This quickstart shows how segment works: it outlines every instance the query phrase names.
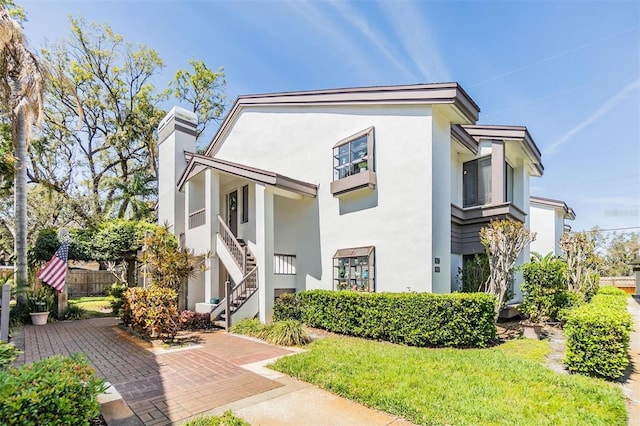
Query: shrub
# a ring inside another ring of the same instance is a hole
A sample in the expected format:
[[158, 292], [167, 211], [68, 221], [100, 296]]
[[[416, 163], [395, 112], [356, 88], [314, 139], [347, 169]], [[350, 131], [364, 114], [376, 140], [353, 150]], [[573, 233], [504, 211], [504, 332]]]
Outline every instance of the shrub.
[[285, 320], [283, 321], [277, 321], [267, 325], [264, 327], [258, 336], [267, 342], [279, 345], [290, 346], [300, 346], [308, 344], [311, 340], [300, 321], [294, 320]]
[[598, 295], [613, 295], [617, 296], [626, 297], [627, 296], [625, 292], [621, 289], [614, 286], [600, 286], [597, 292]]
[[265, 326], [257, 319], [244, 319], [239, 322], [231, 327], [231, 332], [250, 336], [254, 337], [258, 337], [261, 333]]
[[563, 360], [570, 371], [595, 376], [612, 379], [621, 377], [629, 363], [628, 355], [629, 337], [632, 325], [631, 317], [626, 308], [626, 296], [623, 291], [617, 292], [603, 288], [592, 299], [590, 303], [570, 311], [567, 315], [567, 321], [565, 325], [565, 332], [567, 339], [565, 355]]
[[90, 318], [88, 312], [82, 307], [75, 304], [69, 304], [66, 312], [63, 319], [72, 320], [78, 320]]
[[1, 370], [10, 365], [17, 357], [21, 352], [13, 345], [3, 341], [0, 341], [0, 370]]
[[464, 263], [462, 268], [458, 268], [458, 279], [460, 286], [461, 292], [479, 292], [483, 291], [489, 277], [490, 273], [489, 258], [486, 253], [482, 253], [478, 254], [475, 254], [472, 259], [465, 262]]
[[122, 307], [123, 303], [123, 296], [124, 292], [128, 289], [127, 285], [115, 283], [109, 288], [108, 292], [112, 299], [110, 303], [112, 311], [115, 315], [120, 315], [121, 313], [120, 311]]
[[284, 293], [275, 301], [273, 309], [273, 317], [274, 321], [287, 320], [300, 320], [301, 318], [300, 303], [299, 298], [295, 297], [295, 294], [291, 293]]
[[531, 262], [523, 265], [522, 269], [524, 281], [522, 288], [524, 295], [523, 302], [520, 306], [520, 310], [528, 316], [532, 322], [558, 321], [560, 310], [566, 307], [570, 302], [567, 284], [567, 269], [566, 262], [558, 258], [554, 258], [551, 253], [544, 257], [534, 256]]
[[89, 365], [86, 359], [74, 354], [71, 358], [56, 356], [40, 361], [24, 365], [19, 368], [0, 371], [0, 403], [0, 417], [5, 425], [56, 425], [63, 424], [68, 425], [89, 424], [89, 420], [100, 414], [100, 405], [97, 400], [97, 396], [105, 391], [104, 381], [95, 377], [94, 370]]
[[183, 425], [185, 426], [249, 426], [251, 425], [242, 419], [236, 416], [229, 410], [224, 412], [221, 416], [209, 416], [199, 417], [188, 422]]
[[181, 312], [180, 316], [181, 318], [181, 328], [184, 330], [196, 330], [211, 329], [215, 327], [213, 323], [211, 323], [210, 318], [210, 314], [206, 313], [200, 313], [186, 310]]
[[123, 295], [122, 313], [121, 318], [124, 324], [147, 338], [162, 338], [166, 340], [174, 339], [180, 328], [181, 320], [180, 314], [177, 309], [176, 301], [177, 297], [176, 291], [172, 289], [155, 287], [143, 288], [136, 287], [127, 289]]
[[496, 300], [494, 296], [482, 293], [433, 294], [427, 293], [365, 293], [346, 291], [311, 290], [295, 294], [300, 299], [301, 318], [305, 324], [338, 333], [417, 346], [484, 347], [496, 334], [494, 316]]

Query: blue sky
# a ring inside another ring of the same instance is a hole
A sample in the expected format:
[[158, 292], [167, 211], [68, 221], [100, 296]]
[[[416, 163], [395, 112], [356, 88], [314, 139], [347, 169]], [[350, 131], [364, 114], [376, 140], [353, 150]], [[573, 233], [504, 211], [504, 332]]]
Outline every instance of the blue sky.
[[344, 87], [458, 81], [482, 109], [479, 124], [526, 125], [543, 154], [545, 176], [531, 180], [531, 194], [564, 200], [577, 212], [573, 230], [589, 229], [595, 225], [605, 229], [640, 227], [640, 1], [538, 1], [534, 2], [454, 1], [410, 2], [406, 1], [312, 2], [290, 1], [37, 1], [21, 1], [29, 17], [24, 29], [33, 48], [39, 48], [46, 39], [54, 41], [69, 34], [68, 15], [81, 16], [90, 21], [107, 22], [130, 42], [143, 43], [157, 50], [167, 65], [155, 83], [162, 88], [178, 68], [186, 68], [190, 58], [203, 59], [211, 68], [225, 67], [229, 103], [242, 94]]

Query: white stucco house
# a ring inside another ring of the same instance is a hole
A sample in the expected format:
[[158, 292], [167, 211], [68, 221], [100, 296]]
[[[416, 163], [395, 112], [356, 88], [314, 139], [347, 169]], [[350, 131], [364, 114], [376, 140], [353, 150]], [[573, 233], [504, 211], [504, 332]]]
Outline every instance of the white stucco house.
[[530, 252], [536, 252], [544, 256], [550, 253], [558, 256], [562, 255], [562, 251], [559, 245], [559, 240], [563, 233], [571, 231], [571, 226], [565, 222], [568, 220], [574, 220], [576, 216], [574, 210], [563, 201], [553, 199], [531, 196], [529, 213], [530, 217], [530, 227], [536, 234], [536, 238], [530, 245]]
[[213, 318], [228, 316], [225, 295], [225, 281], [231, 281], [228, 301], [234, 320], [257, 315], [263, 321], [270, 321], [274, 299], [284, 292], [312, 289], [354, 289], [359, 291], [396, 292], [408, 291], [447, 293], [457, 289], [456, 274], [465, 257], [482, 251], [478, 231], [492, 219], [507, 218], [530, 224], [529, 178], [543, 175], [540, 153], [526, 127], [477, 125], [480, 108], [457, 83], [446, 83], [307, 91], [239, 96], [203, 155], [195, 154], [196, 115], [175, 107], [159, 125], [160, 169], [158, 219], [171, 224], [182, 245], [194, 249], [196, 253], [211, 252], [208, 271], [188, 283], [188, 308], [211, 313]]

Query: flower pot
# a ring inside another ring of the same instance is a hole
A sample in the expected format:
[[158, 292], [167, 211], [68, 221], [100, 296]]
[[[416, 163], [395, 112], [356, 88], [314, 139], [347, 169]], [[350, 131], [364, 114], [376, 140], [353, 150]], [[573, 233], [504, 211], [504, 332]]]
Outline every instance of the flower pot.
[[43, 325], [47, 324], [48, 316], [49, 316], [49, 312], [33, 312], [35, 313], [30, 313], [31, 319], [33, 325]]

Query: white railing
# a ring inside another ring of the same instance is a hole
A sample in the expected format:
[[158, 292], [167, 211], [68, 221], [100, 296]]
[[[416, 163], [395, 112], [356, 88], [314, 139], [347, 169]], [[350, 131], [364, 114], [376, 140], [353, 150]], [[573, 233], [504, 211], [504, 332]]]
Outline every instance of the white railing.
[[242, 246], [230, 230], [220, 215], [218, 215], [218, 219], [220, 227], [219, 233], [222, 240], [228, 249], [237, 265], [238, 265], [242, 272], [243, 276], [247, 274], [246, 268], [247, 250], [246, 246]]
[[235, 287], [231, 288], [231, 284], [227, 281], [225, 286], [226, 288], [225, 302], [226, 304], [225, 308], [226, 312], [226, 328], [228, 331], [231, 326], [232, 316], [233, 312], [241, 307], [258, 288], [258, 276], [257, 272], [258, 268], [256, 265]]
[[198, 210], [189, 214], [189, 229], [204, 225], [206, 222], [206, 209], [202, 209]]

